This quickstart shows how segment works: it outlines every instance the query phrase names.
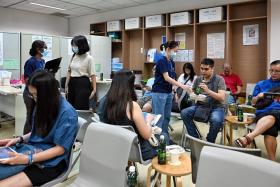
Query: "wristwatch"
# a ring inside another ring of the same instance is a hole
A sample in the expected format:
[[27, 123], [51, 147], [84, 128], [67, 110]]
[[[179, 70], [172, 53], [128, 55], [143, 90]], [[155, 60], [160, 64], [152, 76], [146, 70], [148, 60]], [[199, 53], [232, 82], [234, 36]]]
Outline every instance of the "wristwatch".
[[22, 136], [18, 136], [16, 137], [20, 139], [18, 143], [23, 143], [24, 141], [23, 137]]

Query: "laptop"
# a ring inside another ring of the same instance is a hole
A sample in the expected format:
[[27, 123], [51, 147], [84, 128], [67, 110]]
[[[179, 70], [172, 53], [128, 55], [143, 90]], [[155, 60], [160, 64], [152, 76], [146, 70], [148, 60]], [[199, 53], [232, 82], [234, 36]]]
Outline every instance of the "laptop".
[[56, 73], [60, 67], [60, 62], [61, 64], [62, 57], [58, 58], [57, 58], [46, 62], [45, 67], [44, 69], [52, 73]]

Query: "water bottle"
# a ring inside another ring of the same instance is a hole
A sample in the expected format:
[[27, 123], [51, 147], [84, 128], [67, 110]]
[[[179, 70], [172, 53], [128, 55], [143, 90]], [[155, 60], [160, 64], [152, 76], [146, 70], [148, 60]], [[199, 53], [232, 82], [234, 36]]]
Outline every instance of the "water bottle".
[[130, 166], [127, 174], [127, 186], [130, 187], [136, 187], [137, 185], [137, 174], [135, 168], [135, 166]]
[[239, 122], [243, 122], [243, 110], [239, 105], [237, 109], [237, 114], [238, 120]]
[[248, 98], [247, 105], [252, 105], [252, 100], [253, 96], [252, 95], [248, 95]]
[[162, 136], [161, 134], [160, 139], [160, 143], [158, 151], [158, 164], [162, 165], [166, 164], [166, 142], [163, 134]]

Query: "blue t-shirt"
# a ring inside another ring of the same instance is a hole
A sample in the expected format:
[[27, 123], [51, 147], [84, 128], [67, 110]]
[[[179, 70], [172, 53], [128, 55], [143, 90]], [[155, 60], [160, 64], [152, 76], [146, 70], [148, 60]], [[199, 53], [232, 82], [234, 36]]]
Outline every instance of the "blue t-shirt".
[[43, 137], [39, 135], [35, 134], [36, 125], [34, 125], [34, 119], [33, 122], [33, 126], [30, 138], [28, 142], [30, 144], [37, 148], [44, 150], [49, 149], [58, 145], [63, 147], [65, 151], [63, 155], [41, 162], [45, 167], [53, 167], [63, 160], [65, 160], [67, 164], [69, 160], [69, 154], [72, 148], [78, 129], [78, 117], [77, 113], [73, 107], [61, 96], [60, 100], [60, 104], [59, 113], [57, 118], [54, 122], [54, 124], [51, 130], [47, 136]]
[[[253, 93], [253, 97], [255, 97], [260, 93], [268, 92], [271, 88], [278, 87], [280, 87], [280, 80], [276, 81], [274, 81], [270, 78], [271, 79], [263, 80], [257, 83], [254, 89]], [[260, 110], [256, 110], [256, 115], [260, 115], [259, 114], [268, 112], [274, 110], [280, 110], [280, 103], [278, 102], [273, 102], [272, 104], [265, 108]]]
[[44, 69], [45, 63], [44, 59], [39, 60], [34, 57], [29, 58], [25, 63], [24, 68], [24, 79], [25, 79], [29, 78], [31, 74], [35, 71], [39, 69]]
[[168, 60], [164, 55], [163, 58], [159, 60], [156, 64], [155, 76], [155, 80], [154, 84], [152, 88], [152, 92], [163, 93], [171, 93], [172, 91], [172, 84], [171, 84], [164, 79], [163, 74], [164, 73], [168, 72], [168, 75], [173, 79], [177, 78], [176, 77], [175, 68], [175, 64], [173, 60]]

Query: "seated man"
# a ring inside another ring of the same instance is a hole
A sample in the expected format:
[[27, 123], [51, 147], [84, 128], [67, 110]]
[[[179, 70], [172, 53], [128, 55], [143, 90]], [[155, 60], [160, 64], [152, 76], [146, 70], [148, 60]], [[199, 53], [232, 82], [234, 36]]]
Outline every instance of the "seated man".
[[[206, 58], [202, 60], [200, 68], [202, 76], [197, 77], [193, 85], [193, 89], [199, 88], [202, 89], [202, 94], [207, 95], [206, 104], [211, 105], [211, 110], [209, 118], [210, 126], [209, 132], [206, 138], [209, 142], [215, 143], [216, 138], [218, 133], [223, 126], [225, 112], [223, 103], [225, 99], [225, 92], [226, 86], [224, 80], [221, 76], [214, 74], [214, 60]], [[198, 133], [195, 125], [193, 121], [195, 112], [197, 107], [200, 103], [198, 103], [194, 106], [192, 106], [182, 110], [181, 112], [181, 116], [183, 120], [189, 134], [194, 137], [199, 138], [199, 134]]]
[[234, 96], [238, 95], [241, 91], [242, 85], [242, 81], [241, 81], [239, 76], [233, 73], [232, 74], [232, 69], [230, 64], [226, 63], [223, 66], [223, 70], [224, 72], [220, 74], [223, 78], [224, 78], [227, 90], [231, 92], [231, 94], [228, 100], [228, 103], [235, 103], [235, 101]]
[[[263, 107], [259, 107], [256, 112], [256, 128], [250, 133], [243, 137], [239, 138], [235, 140], [235, 144], [240, 147], [245, 147], [250, 144], [253, 139], [260, 134], [264, 134], [264, 140], [269, 160], [275, 160], [277, 143], [276, 138], [280, 129], [280, 101], [278, 97], [277, 99]], [[263, 80], [257, 83], [254, 89], [253, 94], [252, 104], [255, 105], [258, 101], [264, 97], [264, 92], [268, 92], [268, 91], [272, 92], [273, 88], [278, 94], [280, 89], [280, 60], [276, 60], [271, 63], [269, 71], [272, 77], [266, 80]]]
[[[152, 87], [154, 83], [155, 78], [153, 77], [149, 79], [148, 79], [147, 83], [142, 88], [142, 89], [144, 93], [143, 97], [139, 98], [137, 101], [137, 102], [140, 106], [143, 112], [148, 112], [148, 113], [152, 112], [152, 98], [151, 93]], [[153, 68], [153, 76], [155, 72], [155, 65]]]

